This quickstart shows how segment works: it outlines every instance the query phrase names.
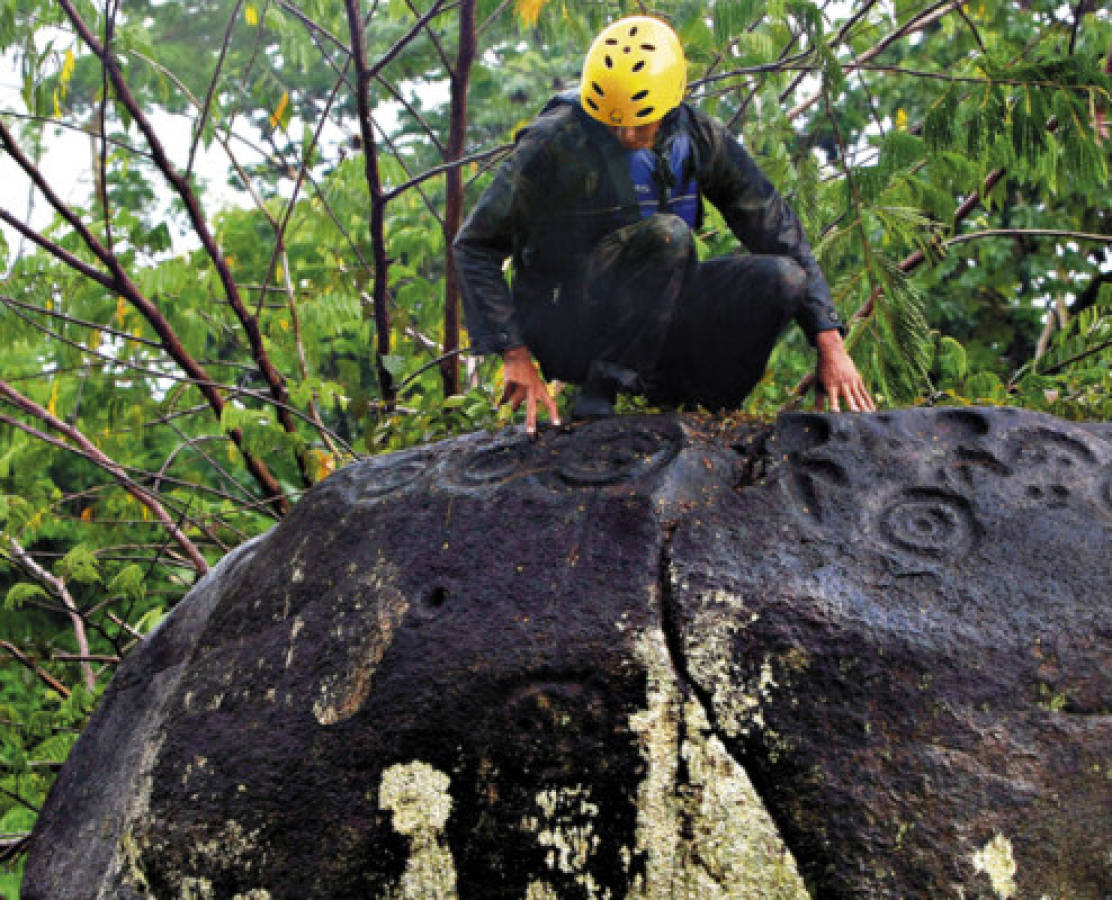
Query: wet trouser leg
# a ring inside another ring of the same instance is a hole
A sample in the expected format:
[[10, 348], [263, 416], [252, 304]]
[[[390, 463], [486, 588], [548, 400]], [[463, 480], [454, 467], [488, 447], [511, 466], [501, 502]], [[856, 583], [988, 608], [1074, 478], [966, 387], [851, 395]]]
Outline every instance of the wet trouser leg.
[[762, 377], [778, 337], [797, 314], [806, 294], [807, 277], [802, 267], [789, 257], [766, 255], [741, 255], [714, 259], [698, 264], [683, 290], [659, 364], [645, 390], [654, 402], [696, 404], [712, 409], [736, 408]]
[[526, 339], [547, 376], [581, 384], [604, 381], [610, 389], [646, 393], [653, 402], [699, 404], [713, 409], [736, 407], [760, 380], [778, 336], [798, 312], [808, 282], [802, 268], [790, 258], [766, 255], [737, 255], [698, 263], [690, 229], [674, 215], [655, 215], [609, 234], [589, 256], [583, 275], [584, 289], [534, 311], [526, 330]]
[[659, 365], [684, 288], [694, 274], [696, 254], [690, 230], [682, 220], [672, 215], [653, 215], [633, 225], [620, 229], [603, 239], [588, 259], [583, 310], [584, 333], [581, 338], [589, 348], [592, 373], [611, 380], [624, 391], [642, 391]]

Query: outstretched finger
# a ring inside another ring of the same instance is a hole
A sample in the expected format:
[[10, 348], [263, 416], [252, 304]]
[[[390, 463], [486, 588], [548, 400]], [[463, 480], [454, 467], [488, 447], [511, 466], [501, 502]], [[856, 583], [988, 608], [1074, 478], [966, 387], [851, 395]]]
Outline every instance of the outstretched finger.
[[855, 390], [858, 396], [861, 407], [863, 411], [876, 412], [876, 406], [874, 400], [864, 384], [859, 382], [855, 386]]
[[527, 392], [526, 401], [526, 432], [528, 436], [532, 437], [536, 435], [537, 427], [537, 401], [535, 392]]
[[542, 398], [550, 419], [553, 425], [558, 426], [561, 424], [557, 405], [555, 400], [547, 390], [542, 393]]

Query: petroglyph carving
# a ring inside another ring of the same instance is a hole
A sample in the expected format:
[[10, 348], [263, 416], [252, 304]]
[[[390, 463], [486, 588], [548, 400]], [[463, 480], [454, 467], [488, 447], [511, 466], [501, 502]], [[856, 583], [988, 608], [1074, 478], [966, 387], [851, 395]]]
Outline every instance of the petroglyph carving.
[[887, 504], [879, 519], [880, 533], [889, 543], [902, 550], [934, 557], [956, 556], [965, 553], [976, 539], [977, 525], [969, 501], [962, 496], [931, 488], [914, 488], [900, 494]]
[[1007, 444], [1009, 459], [1017, 468], [1077, 476], [1093, 465], [1095, 460], [1092, 450], [1080, 440], [1057, 430], [1046, 428], [1020, 430], [1009, 436]]
[[568, 484], [582, 486], [601, 486], [644, 478], [671, 462], [682, 446], [682, 432], [673, 422], [643, 423], [633, 427], [621, 427], [619, 419], [603, 420], [586, 426], [577, 433], [576, 440], [561, 453], [557, 468], [560, 477]]
[[828, 492], [848, 485], [849, 479], [846, 469], [834, 460], [819, 456], [809, 456], [792, 460], [792, 486], [798, 503], [804, 512], [817, 520], [821, 521]]
[[492, 486], [503, 483], [520, 474], [528, 466], [529, 448], [521, 444], [503, 444], [495, 446], [483, 448], [466, 457], [453, 474], [456, 481], [463, 485]]
[[360, 474], [360, 484], [357, 495], [358, 500], [365, 501], [377, 500], [402, 489], [416, 481], [429, 467], [432, 458], [422, 451], [412, 453], [397, 454], [385, 460], [376, 460], [362, 464]]

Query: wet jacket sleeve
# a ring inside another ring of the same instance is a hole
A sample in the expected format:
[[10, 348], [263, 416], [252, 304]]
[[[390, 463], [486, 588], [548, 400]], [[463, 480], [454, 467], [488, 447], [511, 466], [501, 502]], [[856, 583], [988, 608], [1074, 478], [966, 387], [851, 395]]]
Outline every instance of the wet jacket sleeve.
[[782, 198], [742, 145], [721, 122], [699, 115], [699, 127], [710, 151], [702, 186], [706, 198], [721, 212], [734, 235], [751, 251], [789, 256], [797, 262], [807, 274], [807, 294], [797, 321], [812, 344], [818, 332], [837, 328], [844, 334], [845, 330], [833, 304], [829, 287], [813, 254], [797, 215]]
[[542, 136], [529, 129], [519, 135], [513, 155], [501, 165], [493, 181], [482, 194], [453, 242], [453, 253], [462, 293], [464, 314], [473, 352], [483, 354], [499, 353], [525, 343], [515, 306], [503, 269], [504, 262], [513, 253], [526, 213], [532, 206], [536, 173], [545, 155]]

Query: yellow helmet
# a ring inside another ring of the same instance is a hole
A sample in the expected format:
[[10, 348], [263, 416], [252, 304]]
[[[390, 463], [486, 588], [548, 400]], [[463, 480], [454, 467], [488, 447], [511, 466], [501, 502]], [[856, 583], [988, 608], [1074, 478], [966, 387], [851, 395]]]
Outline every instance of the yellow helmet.
[[581, 106], [594, 118], [608, 125], [621, 126], [648, 124], [659, 120], [681, 103], [686, 85], [686, 68], [683, 50], [678, 37], [671, 27], [661, 20], [646, 16], [631, 16], [619, 20], [606, 27], [594, 40], [585, 58], [580, 89]]

